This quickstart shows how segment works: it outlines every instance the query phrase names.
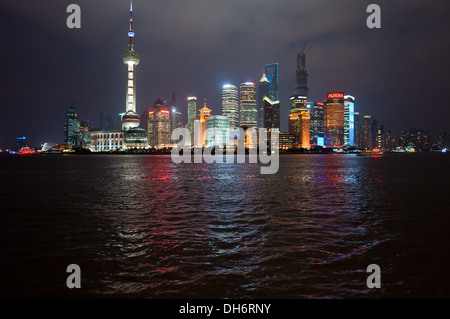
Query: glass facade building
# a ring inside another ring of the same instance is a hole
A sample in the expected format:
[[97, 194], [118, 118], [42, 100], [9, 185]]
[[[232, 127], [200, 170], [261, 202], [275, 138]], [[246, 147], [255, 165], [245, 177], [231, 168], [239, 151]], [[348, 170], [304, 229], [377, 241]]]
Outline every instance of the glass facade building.
[[245, 82], [240, 85], [240, 127], [257, 127], [257, 112], [256, 89], [256, 85], [252, 82]]
[[229, 84], [225, 84], [222, 89], [222, 115], [229, 117], [229, 123], [230, 127], [239, 127], [239, 106], [238, 89], [235, 85]]

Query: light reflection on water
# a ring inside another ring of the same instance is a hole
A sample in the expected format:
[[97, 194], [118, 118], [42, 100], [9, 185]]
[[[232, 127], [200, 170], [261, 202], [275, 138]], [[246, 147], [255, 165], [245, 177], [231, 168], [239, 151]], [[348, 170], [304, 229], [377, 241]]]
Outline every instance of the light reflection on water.
[[[24, 260], [45, 263], [41, 270], [45, 273], [64, 268], [68, 263], [79, 263], [83, 271], [83, 290], [76, 292], [76, 296], [111, 296], [155, 298], [327, 298], [399, 296], [404, 292], [405, 278], [399, 276], [399, 265], [408, 264], [404, 241], [414, 241], [421, 222], [410, 206], [408, 212], [401, 208], [403, 189], [417, 167], [408, 167], [402, 172], [398, 172], [398, 158], [362, 158], [351, 155], [290, 155], [280, 157], [280, 171], [274, 175], [261, 175], [259, 164], [173, 164], [169, 156], [97, 156], [33, 159], [33, 168], [24, 162], [7, 162], [5, 167], [22, 164], [23, 174], [4, 169], [10, 188], [2, 184], [6, 206], [10, 205], [21, 218], [11, 214], [2, 228], [11, 236], [3, 239], [11, 248], [3, 251], [8, 257], [7, 266], [19, 267]], [[390, 279], [380, 290], [372, 291], [366, 288], [366, 266], [378, 262]], [[30, 294], [72, 296], [59, 283], [60, 278], [54, 274], [43, 290], [36, 280]], [[424, 274], [411, 271], [410, 295], [416, 296], [415, 286], [431, 289], [429, 284], [416, 281]], [[446, 179], [438, 179], [443, 169], [430, 175], [435, 187], [442, 187]], [[27, 192], [26, 180], [39, 182], [42, 187]], [[448, 225], [449, 217], [441, 212], [441, 225]], [[28, 197], [30, 201], [17, 203], [18, 196]], [[400, 226], [411, 223], [409, 234]]]

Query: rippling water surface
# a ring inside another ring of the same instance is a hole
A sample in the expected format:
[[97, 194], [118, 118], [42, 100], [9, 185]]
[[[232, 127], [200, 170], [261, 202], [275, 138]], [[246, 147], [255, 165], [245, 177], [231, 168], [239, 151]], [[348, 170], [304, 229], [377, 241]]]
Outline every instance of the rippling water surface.
[[[385, 298], [450, 297], [449, 265], [450, 201], [450, 157], [445, 154], [394, 154], [379, 158], [366, 158], [353, 155], [280, 155], [280, 171], [274, 175], [261, 175], [259, 164], [174, 164], [169, 156], [128, 156], [120, 155], [9, 157], [0, 158], [1, 221], [0, 236], [2, 297], [214, 298]], [[75, 290], [66, 289], [66, 266], [73, 263], [81, 266], [82, 288]], [[367, 265], [377, 263], [382, 269], [382, 288], [371, 290], [366, 287]]]

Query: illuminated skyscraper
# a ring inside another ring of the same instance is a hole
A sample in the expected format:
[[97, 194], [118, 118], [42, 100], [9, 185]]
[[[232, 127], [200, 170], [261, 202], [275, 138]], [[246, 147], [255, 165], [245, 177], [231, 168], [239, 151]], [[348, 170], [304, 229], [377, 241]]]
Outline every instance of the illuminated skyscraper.
[[124, 53], [123, 57], [123, 61], [127, 66], [127, 70], [126, 74], [127, 80], [126, 103], [126, 112], [122, 116], [122, 129], [127, 130], [138, 127], [140, 122], [140, 116], [136, 112], [136, 88], [135, 71], [135, 67], [139, 64], [140, 60], [139, 56], [134, 49], [133, 39], [135, 35], [133, 28], [133, 21], [132, 14], [133, 12], [132, 1], [130, 1], [130, 24], [128, 33], [129, 41], [129, 49]]
[[326, 100], [324, 104], [325, 108], [325, 145], [328, 147], [340, 147], [344, 146], [344, 128], [345, 124], [344, 117], [344, 92], [329, 92]]
[[270, 83], [269, 90], [269, 94], [267, 95], [270, 99], [274, 101], [278, 101], [279, 100], [278, 93], [278, 63], [271, 63], [273, 64], [268, 64], [264, 66], [264, 74], [266, 78], [269, 82]]
[[194, 126], [194, 121], [196, 120], [197, 116], [197, 97], [193, 96], [187, 98], [188, 108], [188, 118], [187, 127], [189, 130], [191, 134], [191, 136], [193, 136]]
[[245, 126], [250, 127], [257, 127], [257, 113], [256, 90], [256, 85], [252, 82], [245, 82], [240, 85], [240, 125], [241, 127]]
[[80, 122], [78, 118], [77, 112], [72, 103], [66, 114], [66, 119], [64, 127], [64, 143], [70, 145], [78, 146], [80, 143]]
[[199, 110], [198, 119], [200, 121], [202, 129], [201, 132], [201, 136], [202, 146], [205, 146], [206, 142], [206, 134], [205, 136], [206, 128], [206, 122], [208, 118], [211, 114], [211, 109], [207, 108], [206, 105], [206, 100], [205, 100], [203, 108]]
[[371, 116], [369, 115], [365, 115], [362, 122], [361, 126], [360, 143], [360, 148], [363, 149], [370, 149], [372, 144], [371, 122]]
[[[310, 115], [308, 111], [307, 104], [308, 93], [307, 80], [308, 75], [306, 71], [305, 60], [305, 56], [304, 52], [300, 52], [297, 56], [296, 83], [294, 93], [290, 98], [289, 134], [296, 136], [296, 145], [308, 149], [310, 148]], [[297, 121], [297, 123], [293, 122]]]
[[317, 146], [324, 146], [324, 104], [322, 103], [315, 103], [313, 106], [311, 114], [310, 127], [311, 137], [310, 135], [311, 143]]
[[355, 132], [354, 127], [354, 103], [355, 99], [353, 96], [349, 95], [345, 95], [344, 98], [344, 146], [350, 147], [354, 147], [355, 144], [354, 141]]
[[[170, 111], [170, 130], [171, 132], [177, 128], [182, 127], [182, 116], [181, 112], [178, 111], [176, 103], [176, 93], [174, 92], [172, 96], [172, 100], [168, 107]], [[179, 140], [177, 139], [178, 140], [173, 140], [174, 142]]]
[[258, 124], [257, 126], [261, 128], [265, 127], [264, 124], [264, 100], [265, 98], [269, 98], [270, 92], [270, 82], [267, 78], [264, 72], [263, 75], [259, 82], [258, 93]]
[[148, 143], [151, 147], [160, 148], [167, 147], [170, 142], [170, 112], [161, 99], [159, 99], [153, 104], [153, 109], [149, 111], [148, 118], [148, 126], [147, 131]]
[[229, 119], [227, 116], [216, 115], [208, 117], [206, 123], [207, 131], [206, 142], [206, 146], [210, 147], [217, 146], [223, 147], [227, 145], [229, 140], [229, 129], [230, 131]]
[[361, 130], [361, 126], [359, 112], [354, 112], [354, 147], [356, 148], [360, 148]]
[[270, 129], [274, 129], [275, 128], [280, 129], [280, 102], [278, 101], [272, 101], [269, 97], [265, 97], [263, 100], [263, 116], [262, 128]]
[[222, 93], [222, 115], [229, 117], [229, 123], [230, 127], [239, 127], [239, 108], [238, 89], [235, 85], [227, 84], [223, 86]]

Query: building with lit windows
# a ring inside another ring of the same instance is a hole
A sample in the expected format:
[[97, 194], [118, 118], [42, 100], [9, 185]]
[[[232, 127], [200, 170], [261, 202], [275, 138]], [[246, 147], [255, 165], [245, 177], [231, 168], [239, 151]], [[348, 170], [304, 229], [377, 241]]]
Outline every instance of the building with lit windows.
[[309, 92], [307, 85], [307, 75], [305, 63], [306, 61], [304, 52], [300, 52], [297, 56], [296, 83], [294, 93], [290, 98], [289, 132], [289, 134], [295, 136], [295, 142], [296, 146], [308, 149], [310, 148], [310, 116], [307, 105], [308, 92]]
[[278, 101], [279, 99], [278, 78], [278, 63], [271, 63], [273, 64], [268, 64], [264, 66], [264, 73], [265, 77], [269, 82], [269, 91], [267, 95], [270, 99], [274, 101]]
[[70, 108], [68, 110], [66, 114], [66, 118], [64, 126], [64, 144], [70, 145], [77, 146], [81, 145], [80, 136], [80, 122], [78, 119], [78, 115], [76, 110], [72, 104]]
[[257, 127], [259, 128], [263, 128], [264, 126], [264, 100], [265, 98], [269, 98], [270, 92], [270, 82], [267, 78], [264, 72], [259, 82], [258, 91], [258, 103], [257, 107], [258, 111], [258, 122]]
[[371, 149], [372, 143], [372, 136], [371, 127], [372, 129], [371, 120], [371, 116], [369, 115], [365, 115], [361, 124], [360, 143], [360, 148], [363, 149]]
[[229, 131], [230, 133], [230, 128], [229, 119], [227, 116], [219, 115], [208, 116], [206, 123], [207, 132], [206, 137], [206, 147], [211, 147], [215, 146], [224, 147], [229, 143], [230, 136]]
[[240, 85], [240, 127], [252, 127], [257, 128], [257, 112], [256, 89], [256, 85], [252, 82], [245, 82]]
[[194, 132], [194, 122], [197, 118], [197, 97], [193, 96], [191, 96], [187, 98], [188, 112], [188, 120], [186, 126], [186, 127], [189, 131], [191, 135], [191, 146], [193, 142], [192, 136], [193, 138]]
[[358, 149], [360, 148], [361, 125], [360, 120], [359, 112], [354, 112], [354, 147]]
[[344, 106], [344, 92], [329, 92], [326, 99], [324, 104], [325, 112], [325, 147], [335, 147], [339, 148], [344, 146], [344, 129], [345, 125]]
[[263, 119], [262, 123], [261, 128], [272, 129], [276, 128], [279, 129], [280, 127], [280, 102], [271, 100], [269, 97], [264, 97], [263, 102]]
[[311, 144], [318, 146], [324, 146], [323, 140], [324, 138], [324, 103], [314, 103], [311, 113], [310, 126], [310, 136]]
[[344, 98], [344, 146], [349, 147], [354, 147], [355, 145], [354, 138], [355, 134], [354, 125], [355, 125], [354, 120], [354, 111], [355, 99], [353, 96], [349, 95], [345, 95]]
[[229, 117], [229, 124], [231, 128], [238, 127], [239, 125], [239, 106], [238, 89], [235, 85], [229, 84], [224, 84], [222, 90], [222, 115]]
[[201, 145], [204, 146], [205, 146], [206, 142], [206, 133], [205, 135], [206, 129], [206, 124], [207, 119], [211, 116], [211, 109], [207, 108], [206, 105], [206, 101], [204, 102], [204, 106], [203, 108], [199, 110], [198, 117], [199, 122], [200, 120], [201, 128]]
[[156, 148], [161, 148], [168, 147], [171, 143], [170, 137], [171, 133], [170, 126], [170, 112], [161, 99], [159, 99], [153, 104], [153, 109], [148, 112], [148, 118], [147, 139], [149, 146]]

